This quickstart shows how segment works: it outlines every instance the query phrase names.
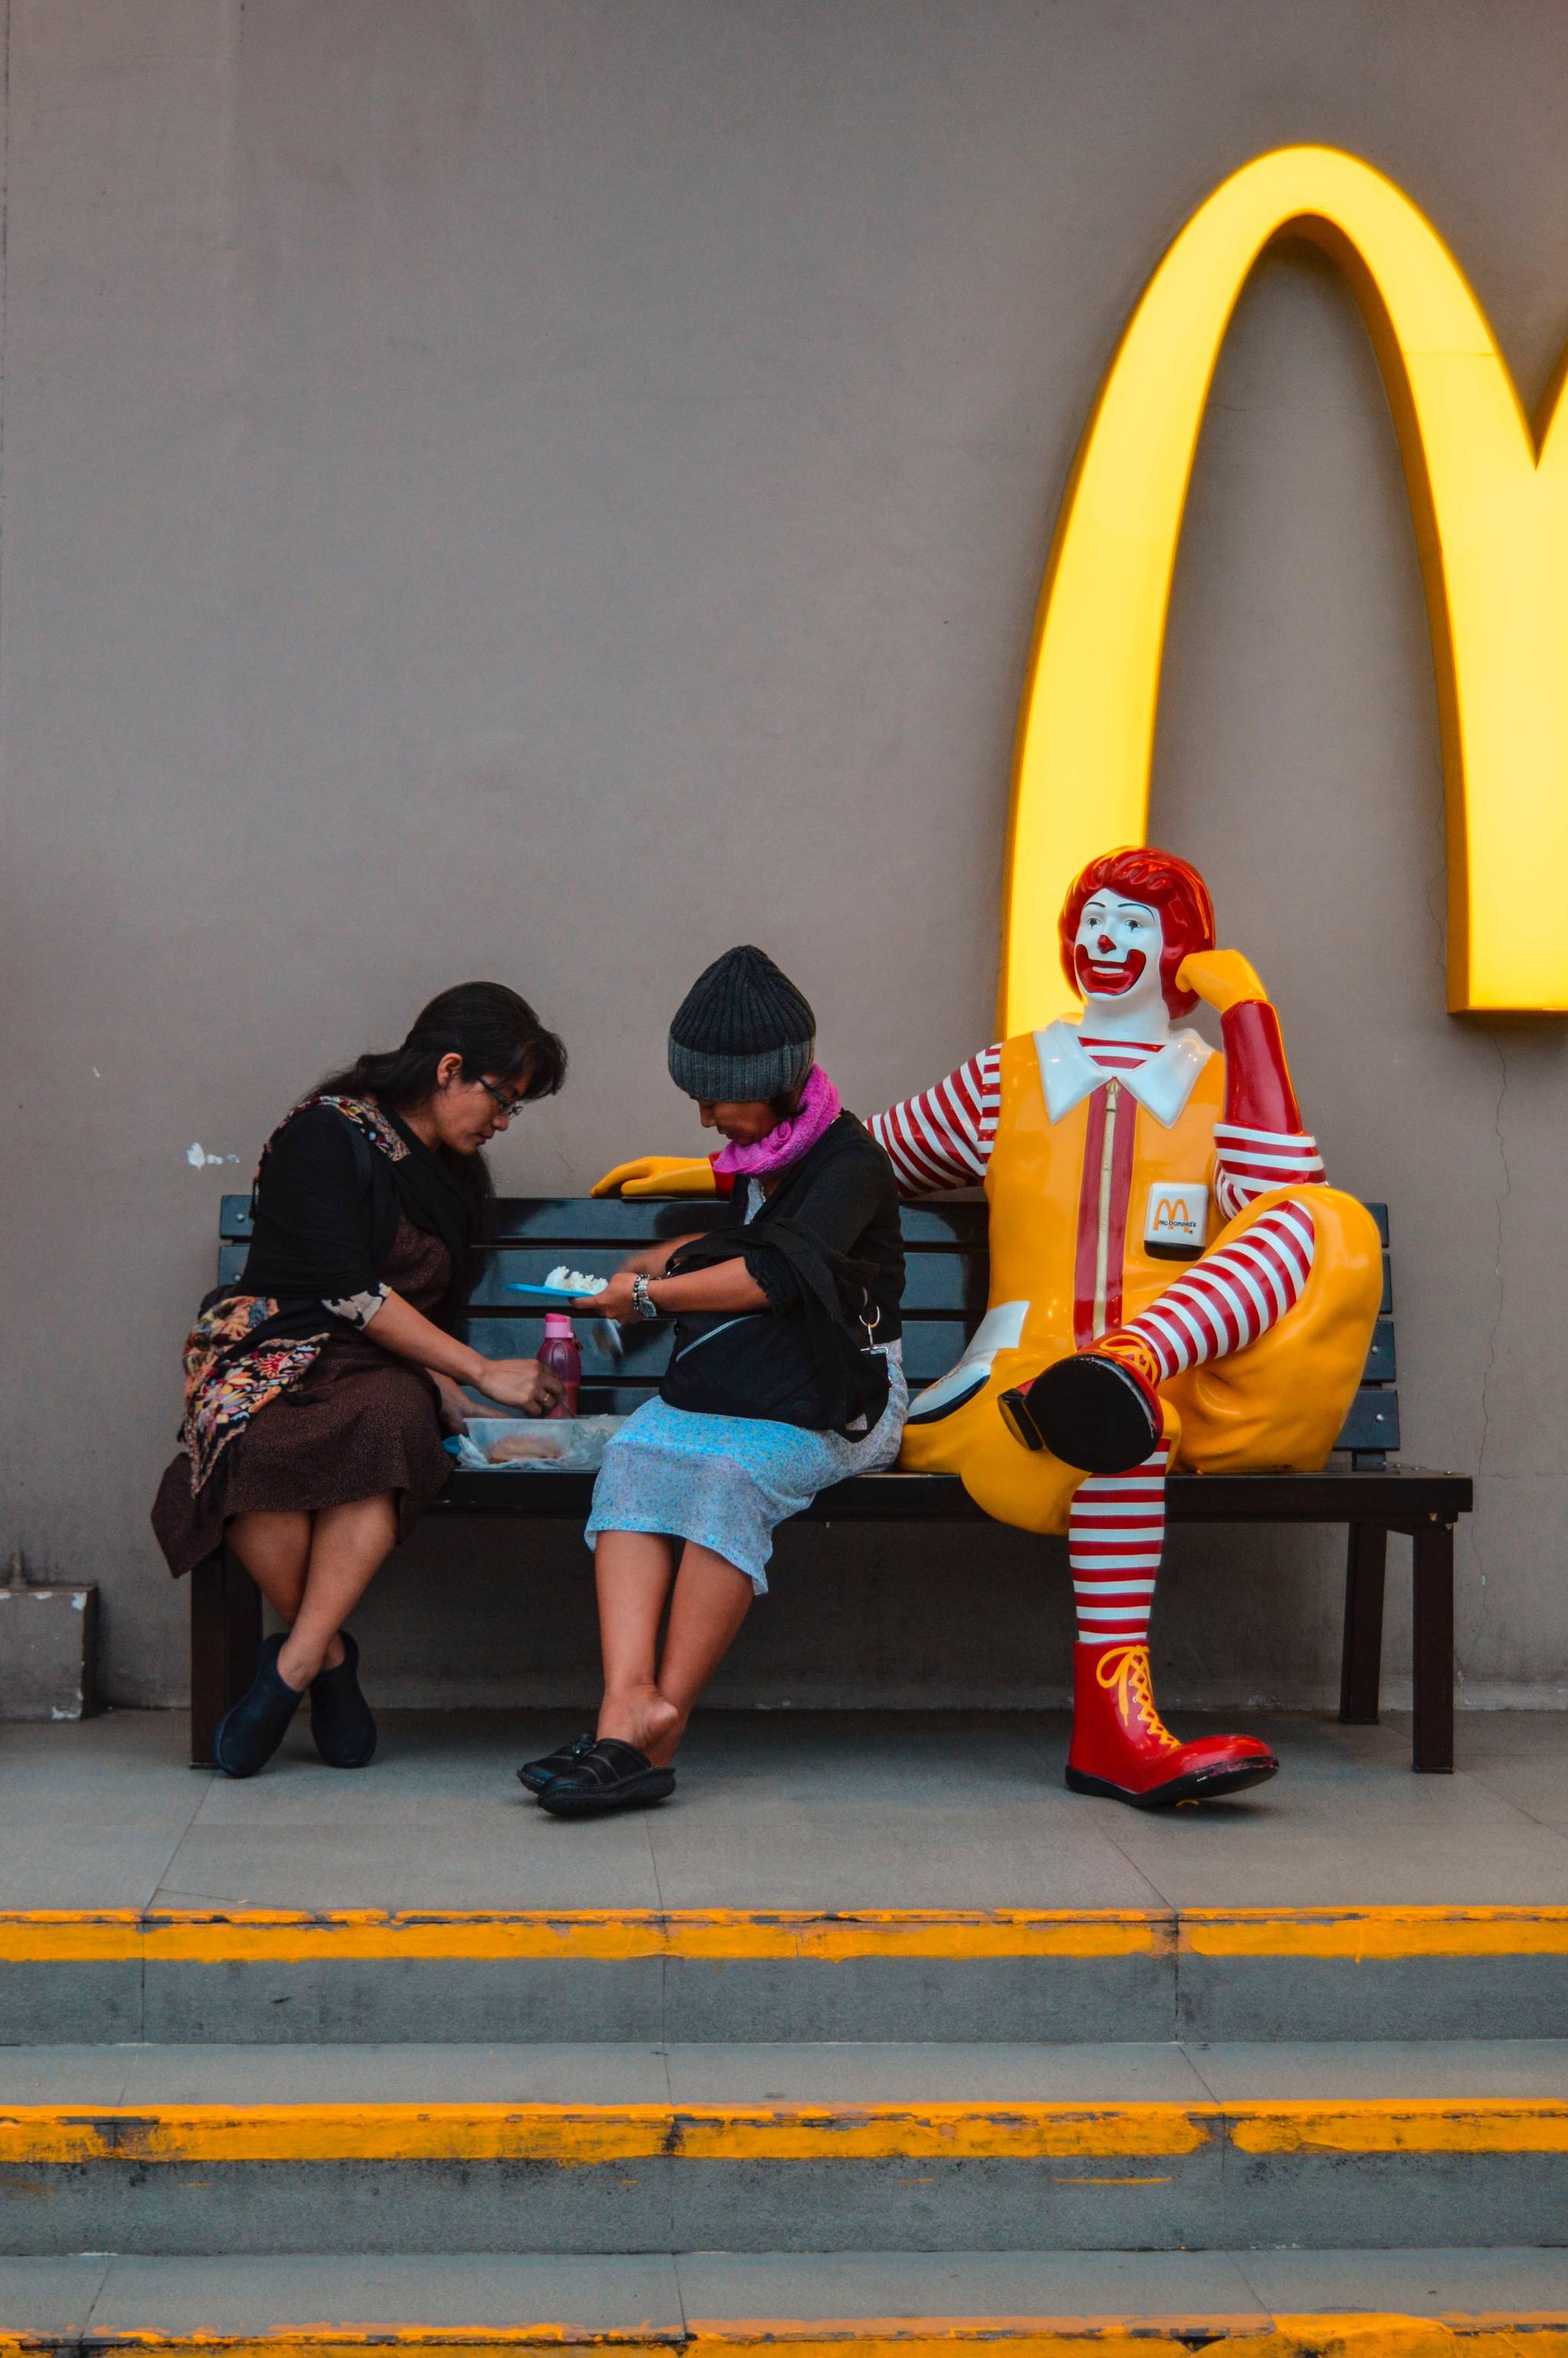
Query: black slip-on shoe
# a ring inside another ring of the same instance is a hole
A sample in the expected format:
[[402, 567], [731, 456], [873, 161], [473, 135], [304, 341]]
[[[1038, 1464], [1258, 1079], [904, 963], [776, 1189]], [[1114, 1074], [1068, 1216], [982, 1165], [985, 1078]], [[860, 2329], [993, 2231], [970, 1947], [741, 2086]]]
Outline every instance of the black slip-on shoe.
[[535, 1796], [557, 1776], [569, 1771], [594, 1746], [596, 1738], [589, 1734], [583, 1734], [548, 1754], [523, 1764], [515, 1772], [518, 1781]]
[[213, 1740], [213, 1757], [224, 1774], [236, 1779], [254, 1776], [271, 1759], [284, 1737], [302, 1699], [302, 1692], [289, 1686], [277, 1671], [277, 1658], [285, 1639], [281, 1632], [263, 1641], [250, 1690], [221, 1718]]
[[338, 1768], [358, 1768], [368, 1765], [376, 1751], [378, 1728], [356, 1678], [360, 1656], [357, 1643], [346, 1629], [340, 1633], [346, 1651], [341, 1664], [320, 1672], [309, 1686], [311, 1732], [319, 1756], [325, 1764]]
[[644, 1753], [616, 1738], [599, 1738], [576, 1759], [571, 1768], [551, 1779], [538, 1795], [540, 1806], [554, 1816], [584, 1817], [628, 1807], [644, 1806], [666, 1799], [676, 1787], [674, 1768], [654, 1767]]

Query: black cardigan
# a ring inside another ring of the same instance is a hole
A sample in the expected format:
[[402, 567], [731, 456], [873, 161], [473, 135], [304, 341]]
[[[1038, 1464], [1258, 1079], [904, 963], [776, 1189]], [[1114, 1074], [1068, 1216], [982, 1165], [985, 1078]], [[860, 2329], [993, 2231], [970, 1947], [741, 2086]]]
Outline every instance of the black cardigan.
[[886, 1362], [865, 1349], [900, 1340], [904, 1266], [896, 1180], [888, 1156], [853, 1115], [842, 1112], [823, 1137], [761, 1204], [756, 1214], [702, 1238], [672, 1256], [671, 1273], [740, 1258], [770, 1303], [769, 1311], [740, 1314], [716, 1313], [676, 1318], [671, 1362], [661, 1392], [671, 1404], [697, 1412], [753, 1417], [849, 1433], [875, 1423], [888, 1397]]
[[471, 1258], [481, 1227], [481, 1201], [393, 1115], [386, 1115], [408, 1152], [395, 1162], [331, 1105], [317, 1101], [294, 1113], [270, 1140], [253, 1200], [253, 1237], [238, 1291], [275, 1297], [281, 1315], [268, 1331], [289, 1332], [301, 1315], [319, 1327], [321, 1305], [373, 1291], [403, 1217], [446, 1245], [452, 1265], [448, 1294], [432, 1316], [448, 1325], [460, 1306], [472, 1278]]

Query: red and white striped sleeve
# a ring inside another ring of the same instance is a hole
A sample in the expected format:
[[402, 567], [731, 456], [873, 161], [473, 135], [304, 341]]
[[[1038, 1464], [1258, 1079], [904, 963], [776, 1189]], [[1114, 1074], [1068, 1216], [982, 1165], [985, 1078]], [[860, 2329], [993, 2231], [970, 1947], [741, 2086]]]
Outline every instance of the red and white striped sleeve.
[[973, 1184], [984, 1178], [995, 1139], [1000, 1097], [1001, 1048], [998, 1044], [978, 1054], [933, 1087], [872, 1118], [868, 1127], [892, 1161], [902, 1193], [916, 1195]]
[[1232, 1218], [1264, 1193], [1280, 1187], [1326, 1184], [1326, 1174], [1315, 1138], [1306, 1133], [1267, 1130], [1222, 1121], [1216, 1124], [1214, 1134], [1216, 1149], [1215, 1198], [1222, 1218]]

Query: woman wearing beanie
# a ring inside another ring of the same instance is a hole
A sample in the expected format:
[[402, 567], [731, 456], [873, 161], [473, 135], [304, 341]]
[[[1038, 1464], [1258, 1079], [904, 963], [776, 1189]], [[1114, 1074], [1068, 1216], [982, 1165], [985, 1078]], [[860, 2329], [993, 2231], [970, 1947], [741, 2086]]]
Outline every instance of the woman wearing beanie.
[[667, 1044], [670, 1076], [726, 1142], [713, 1160], [713, 1189], [730, 1195], [733, 1217], [725, 1228], [636, 1256], [590, 1306], [599, 1316], [675, 1320], [671, 1354], [660, 1397], [638, 1410], [607, 1448], [586, 1533], [594, 1551], [605, 1685], [597, 1732], [518, 1772], [552, 1814], [577, 1817], [662, 1799], [675, 1789], [673, 1760], [691, 1711], [766, 1583], [773, 1528], [828, 1484], [893, 1463], [907, 1406], [900, 1336], [903, 1263], [896, 1182], [891, 1163], [815, 1061], [815, 1015], [802, 994], [762, 952], [747, 945], [729, 951], [700, 976], [676, 1013]]
[[538, 1413], [560, 1399], [559, 1379], [532, 1360], [484, 1360], [452, 1331], [473, 1279], [490, 1186], [481, 1148], [524, 1104], [559, 1089], [567, 1068], [563, 1044], [514, 990], [478, 981], [444, 991], [420, 1012], [399, 1050], [362, 1055], [297, 1103], [264, 1147], [253, 1193], [253, 1237], [243, 1275], [207, 1297], [185, 1347], [185, 1422], [153, 1509], [154, 1530], [175, 1576], [194, 1570], [228, 1544], [287, 1627], [262, 1644], [251, 1689], [220, 1721], [213, 1749], [228, 1776], [254, 1775], [277, 1749], [307, 1691], [312, 1739], [327, 1766], [362, 1768], [375, 1750], [376, 1725], [357, 1682], [358, 1646], [343, 1624], [372, 1578], [452, 1471], [442, 1436], [468, 1411], [463, 1384], [510, 1408]]

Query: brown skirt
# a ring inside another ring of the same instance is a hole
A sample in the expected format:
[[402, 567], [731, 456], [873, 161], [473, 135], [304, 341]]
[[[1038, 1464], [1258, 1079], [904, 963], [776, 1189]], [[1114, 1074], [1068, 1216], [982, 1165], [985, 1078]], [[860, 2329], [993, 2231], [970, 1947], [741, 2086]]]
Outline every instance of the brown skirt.
[[191, 1494], [189, 1462], [182, 1449], [165, 1470], [152, 1513], [153, 1529], [175, 1577], [195, 1569], [220, 1551], [229, 1518], [250, 1511], [312, 1511], [391, 1492], [395, 1501], [400, 1542], [443, 1486], [454, 1463], [444, 1448], [437, 1388], [420, 1370], [395, 1360], [365, 1335], [334, 1336], [299, 1382], [258, 1411], [226, 1446], [200, 1494]]

